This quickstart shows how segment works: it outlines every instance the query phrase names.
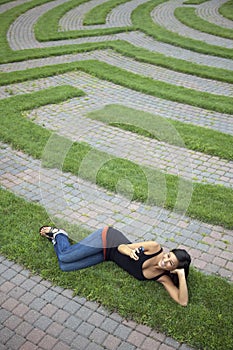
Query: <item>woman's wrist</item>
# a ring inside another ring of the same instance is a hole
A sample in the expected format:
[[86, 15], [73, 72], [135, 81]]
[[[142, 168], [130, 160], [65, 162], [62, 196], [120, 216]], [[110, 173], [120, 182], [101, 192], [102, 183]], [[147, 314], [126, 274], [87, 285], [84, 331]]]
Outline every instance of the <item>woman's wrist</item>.
[[185, 277], [185, 272], [183, 268], [181, 269], [177, 269], [178, 278], [179, 277]]

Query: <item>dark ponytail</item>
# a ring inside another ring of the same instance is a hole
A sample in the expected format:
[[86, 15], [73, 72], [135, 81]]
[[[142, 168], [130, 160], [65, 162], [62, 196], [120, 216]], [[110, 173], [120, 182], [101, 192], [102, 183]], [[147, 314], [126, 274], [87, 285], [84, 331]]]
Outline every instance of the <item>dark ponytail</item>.
[[[185, 276], [186, 280], [187, 280], [189, 272], [189, 267], [191, 262], [191, 258], [187, 251], [183, 249], [174, 249], [170, 251], [175, 254], [175, 255], [179, 262], [177, 269], [181, 269], [183, 268], [185, 272]], [[177, 274], [170, 273], [170, 276], [173, 281], [173, 282], [178, 288], [179, 284], [179, 280]]]

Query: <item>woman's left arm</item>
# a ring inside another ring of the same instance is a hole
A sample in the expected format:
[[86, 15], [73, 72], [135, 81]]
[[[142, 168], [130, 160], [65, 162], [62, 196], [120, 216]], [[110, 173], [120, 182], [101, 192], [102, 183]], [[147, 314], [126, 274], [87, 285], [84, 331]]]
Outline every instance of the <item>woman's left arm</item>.
[[187, 306], [188, 302], [188, 290], [185, 275], [184, 269], [177, 269], [172, 272], [175, 273], [178, 275], [179, 283], [179, 288], [175, 286], [173, 282], [169, 276], [165, 275], [158, 279], [158, 282], [162, 283], [165, 288], [173, 299], [182, 306]]

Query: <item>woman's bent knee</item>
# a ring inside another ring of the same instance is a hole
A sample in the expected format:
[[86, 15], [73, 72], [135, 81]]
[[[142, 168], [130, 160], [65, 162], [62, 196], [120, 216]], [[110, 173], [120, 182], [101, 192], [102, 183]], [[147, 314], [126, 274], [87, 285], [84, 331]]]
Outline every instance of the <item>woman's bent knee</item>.
[[60, 269], [64, 272], [66, 272], [73, 271], [68, 267], [70, 266], [66, 266], [68, 265], [61, 262], [59, 264]]

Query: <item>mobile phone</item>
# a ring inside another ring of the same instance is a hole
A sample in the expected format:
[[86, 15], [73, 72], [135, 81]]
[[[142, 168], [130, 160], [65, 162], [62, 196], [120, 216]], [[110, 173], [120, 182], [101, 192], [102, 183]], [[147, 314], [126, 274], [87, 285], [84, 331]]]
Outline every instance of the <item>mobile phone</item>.
[[144, 247], [142, 246], [141, 245], [138, 249], [139, 252], [136, 254], [138, 255], [142, 253], [143, 251], [144, 253]]

